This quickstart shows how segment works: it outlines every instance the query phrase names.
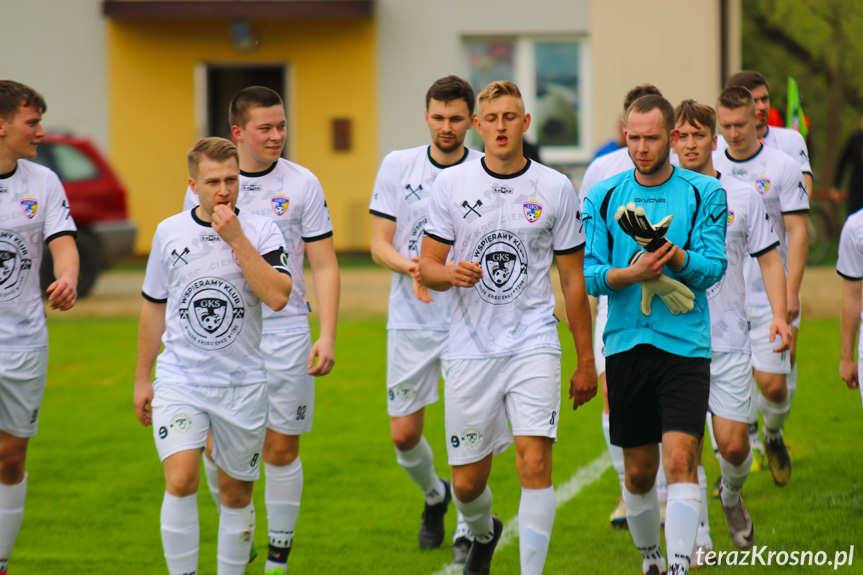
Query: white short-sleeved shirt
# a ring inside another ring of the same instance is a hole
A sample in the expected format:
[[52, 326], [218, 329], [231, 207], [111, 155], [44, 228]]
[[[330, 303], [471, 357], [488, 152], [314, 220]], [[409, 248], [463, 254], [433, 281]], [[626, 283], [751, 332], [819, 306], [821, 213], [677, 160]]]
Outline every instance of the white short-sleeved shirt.
[[[255, 173], [241, 172], [240, 189], [237, 206], [245, 212], [265, 216], [273, 220], [284, 235], [286, 251], [289, 255], [289, 268], [294, 271], [293, 286], [288, 305], [277, 313], [265, 305], [264, 312], [264, 333], [274, 333], [309, 328], [306, 317], [310, 310], [306, 297], [306, 289], [303, 268], [304, 257], [303, 242], [308, 243], [332, 237], [333, 231], [326, 199], [318, 178], [308, 169], [284, 159], [280, 159], [264, 171]], [[188, 188], [184, 204], [185, 211], [198, 205], [197, 196]]]
[[843, 226], [840, 238], [838, 258], [836, 268], [839, 275], [848, 280], [863, 280], [863, 209], [849, 216]]
[[581, 185], [579, 189], [579, 197], [582, 202], [592, 186], [598, 182], [634, 168], [634, 164], [629, 154], [627, 146], [594, 159], [588, 166], [582, 179]]
[[[454, 166], [441, 166], [430, 157], [430, 145], [392, 152], [385, 157], [379, 170], [369, 208], [372, 215], [382, 217], [396, 222], [396, 229], [393, 239], [393, 245], [403, 257], [409, 260], [419, 257], [424, 229], [428, 215], [428, 205], [434, 181], [443, 170]], [[449, 329], [450, 319], [451, 292], [438, 292], [431, 303], [424, 303], [414, 296], [412, 277], [393, 271], [389, 302], [388, 329], [423, 329], [445, 331]], [[483, 154], [465, 148], [465, 154], [457, 165], [481, 158]]]
[[74, 235], [77, 229], [70, 215], [68, 201], [60, 180], [53, 171], [33, 162], [21, 160], [11, 173], [0, 175], [0, 347], [5, 351], [28, 351], [48, 348], [48, 338], [42, 301], [39, 273], [45, 243], [64, 235]]
[[[801, 171], [792, 158], [777, 149], [762, 145], [757, 153], [747, 160], [739, 161], [731, 159], [726, 150], [713, 156], [715, 170], [726, 176], [730, 176], [748, 183], [760, 196], [780, 243], [778, 250], [781, 258], [787, 269], [787, 235], [783, 215], [809, 212], [809, 201]], [[757, 262], [750, 258], [745, 261], [746, 293], [747, 305], [770, 306]]]
[[711, 348], [713, 352], [750, 353], [749, 332], [745, 303], [744, 262], [768, 252], [778, 246], [779, 242], [759, 196], [752, 187], [729, 176], [720, 175], [720, 182], [725, 190], [728, 208], [726, 239], [726, 253], [728, 264], [725, 274], [721, 280], [707, 290], [711, 328]]
[[[764, 141], [767, 146], [780, 150], [790, 156], [798, 165], [802, 173], [812, 175], [812, 170], [809, 158], [808, 149], [805, 140], [800, 133], [792, 129], [780, 127], [768, 126]], [[717, 141], [717, 152], [724, 152], [728, 145], [720, 134]]]
[[584, 247], [585, 239], [578, 198], [569, 179], [554, 170], [530, 161], [518, 173], [506, 175], [496, 174], [487, 169], [484, 159], [445, 170], [435, 181], [425, 232], [432, 239], [452, 246], [454, 261], [478, 262], [484, 274], [481, 280], [471, 288], [454, 288], [449, 344], [445, 359], [471, 359], [501, 357], [544, 348], [560, 350], [554, 307], [554, 297], [549, 271], [553, 256], [576, 252]]
[[[142, 292], [144, 298], [157, 303], [166, 303], [165, 331], [162, 340], [164, 348], [157, 360], [156, 380], [163, 383], [191, 384], [221, 387], [265, 382], [266, 377], [261, 349], [262, 317], [262, 302], [250, 288], [231, 248], [209, 224], [198, 219], [192, 208], [160, 222], [154, 236]], [[267, 218], [240, 211], [237, 216], [244, 232], [254, 247], [272, 265], [283, 272], [289, 273], [288, 255], [284, 251], [284, 238], [276, 226]]]

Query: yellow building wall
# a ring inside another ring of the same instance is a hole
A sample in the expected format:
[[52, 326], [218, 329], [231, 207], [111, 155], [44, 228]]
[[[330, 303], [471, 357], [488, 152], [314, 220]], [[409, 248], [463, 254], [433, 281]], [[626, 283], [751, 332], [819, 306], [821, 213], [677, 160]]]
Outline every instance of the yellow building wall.
[[[196, 140], [195, 67], [201, 63], [226, 64], [288, 64], [290, 159], [312, 170], [319, 177], [328, 198], [337, 250], [367, 249], [370, 226], [367, 207], [377, 168], [375, 24], [372, 20], [287, 20], [249, 21], [261, 43], [254, 54], [239, 54], [231, 48], [227, 21], [159, 20], [108, 20], [108, 76], [111, 159], [127, 187], [131, 214], [140, 227], [135, 251], [147, 254], [157, 223], [181, 210], [188, 176], [184, 157]], [[339, 152], [332, 150], [332, 119], [345, 117], [353, 121], [351, 150]]]

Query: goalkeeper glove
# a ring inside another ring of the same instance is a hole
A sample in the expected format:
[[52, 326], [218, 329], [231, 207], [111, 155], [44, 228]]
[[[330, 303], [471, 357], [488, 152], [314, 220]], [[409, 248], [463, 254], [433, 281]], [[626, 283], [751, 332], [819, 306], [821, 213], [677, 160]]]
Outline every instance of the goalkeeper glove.
[[[651, 302], [655, 296], [659, 296], [672, 314], [676, 315], [682, 312], [685, 313], [693, 309], [695, 297], [692, 291], [680, 282], [662, 274], [656, 279], [641, 282], [642, 293], [641, 304], [641, 311], [645, 316], [649, 316], [651, 312]], [[630, 261], [630, 265], [636, 262], [645, 252], [637, 252]]]
[[673, 214], [665, 217], [655, 226], [651, 225], [642, 207], [636, 207], [632, 201], [625, 206], [620, 206], [615, 215], [615, 219], [623, 231], [637, 242], [642, 248], [652, 253], [667, 243], [665, 236], [673, 218]]

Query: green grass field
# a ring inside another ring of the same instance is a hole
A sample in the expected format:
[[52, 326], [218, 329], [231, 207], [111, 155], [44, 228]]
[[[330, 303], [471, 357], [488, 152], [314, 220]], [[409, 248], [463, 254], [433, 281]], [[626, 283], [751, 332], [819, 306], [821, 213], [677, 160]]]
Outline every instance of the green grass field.
[[[139, 425], [131, 405], [137, 324], [136, 320], [52, 321], [49, 379], [38, 435], [31, 443], [29, 459], [29, 491], [25, 519], [10, 566], [10, 574], [166, 574], [159, 535], [159, 514], [164, 485], [151, 431]], [[315, 432], [303, 438], [301, 451], [305, 472], [305, 492], [290, 563], [292, 574], [391, 573], [433, 574], [452, 560], [448, 547], [425, 553], [417, 549], [416, 536], [422, 505], [421, 495], [395, 463], [385, 408], [385, 321], [362, 321], [344, 320], [340, 323], [336, 367], [331, 375], [318, 381]], [[800, 388], [786, 432], [795, 469], [790, 484], [782, 489], [774, 487], [766, 471], [752, 474], [744, 492], [756, 528], [756, 543], [777, 551], [825, 551], [831, 560], [836, 552], [856, 546], [853, 567], [839, 568], [840, 573], [863, 573], [863, 495], [861, 489], [863, 418], [859, 393], [847, 391], [838, 377], [838, 320], [813, 320], [805, 323], [800, 342]], [[554, 482], [558, 487], [582, 469], [583, 489], [558, 510], [546, 574], [639, 573], [640, 558], [627, 531], [613, 531], [606, 522], [618, 492], [616, 477], [601, 455], [606, 452], [599, 425], [601, 402], [598, 398], [576, 412], [564, 410], [554, 454]], [[496, 459], [490, 482], [495, 498], [494, 511], [506, 521], [516, 516], [520, 494], [512, 448]], [[200, 574], [215, 574], [217, 516], [207, 492], [199, 497], [201, 525]], [[441, 475], [446, 475], [442, 404], [427, 410], [427, 431]], [[266, 522], [262, 484], [255, 491], [258, 524], [255, 542], [261, 554], [246, 573], [261, 573], [266, 552]], [[497, 574], [518, 574], [518, 545], [515, 539], [496, 553], [492, 571]], [[713, 539], [717, 550], [732, 550], [721, 508], [712, 498], [710, 508]], [[827, 573], [832, 567], [749, 567], [752, 573]], [[564, 337], [564, 373], [571, 372], [575, 364], [571, 338]], [[715, 479], [719, 466], [706, 454], [709, 479]], [[728, 573], [741, 567], [711, 567], [707, 572]], [[603, 474], [591, 483], [589, 470], [604, 469]], [[451, 511], [446, 521], [451, 532], [456, 514]]]

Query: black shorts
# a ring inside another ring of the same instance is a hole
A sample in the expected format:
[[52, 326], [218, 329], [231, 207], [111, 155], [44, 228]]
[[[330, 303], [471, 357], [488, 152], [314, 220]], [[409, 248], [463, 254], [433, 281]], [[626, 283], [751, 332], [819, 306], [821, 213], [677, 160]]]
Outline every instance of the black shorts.
[[660, 442], [665, 432], [681, 432], [689, 434], [700, 440], [704, 434], [705, 416], [708, 406], [710, 378], [710, 359], [685, 357], [672, 354], [650, 345], [638, 345], [633, 349], [606, 357], [608, 399], [610, 410], [610, 438], [612, 444], [622, 447], [635, 447]]

